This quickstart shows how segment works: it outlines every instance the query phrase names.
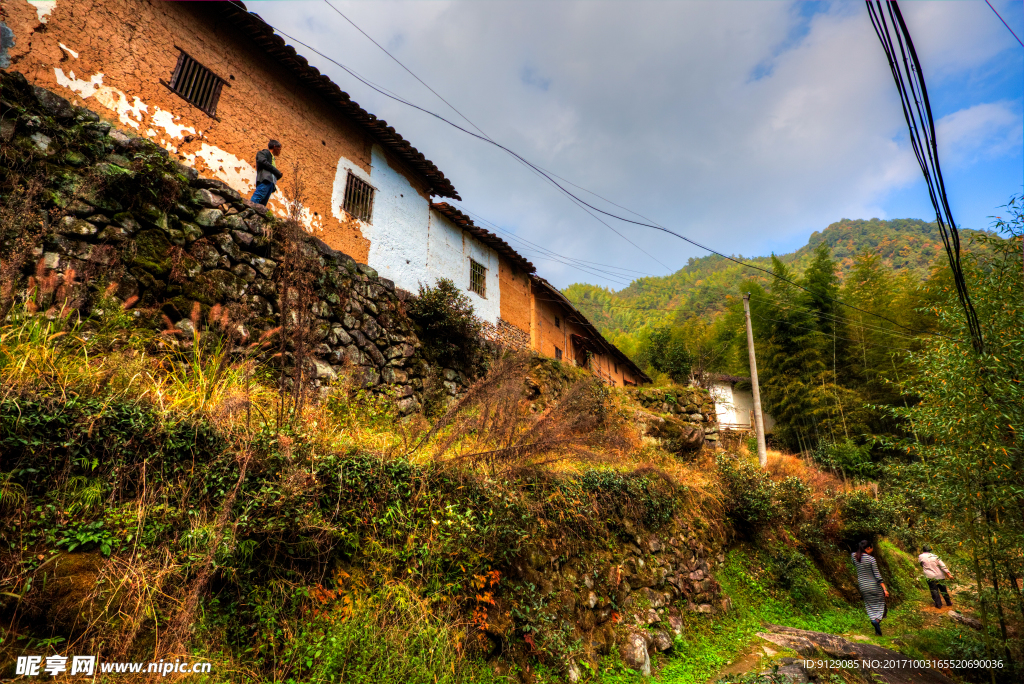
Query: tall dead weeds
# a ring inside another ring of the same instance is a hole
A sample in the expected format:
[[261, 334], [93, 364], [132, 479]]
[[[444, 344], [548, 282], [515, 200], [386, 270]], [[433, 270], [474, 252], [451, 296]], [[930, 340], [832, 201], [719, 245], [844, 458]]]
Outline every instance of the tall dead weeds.
[[488, 372], [470, 388], [462, 398], [453, 404], [416, 445], [427, 451], [432, 459], [442, 462], [467, 463], [482, 467], [492, 475], [513, 468], [545, 465], [561, 461], [582, 462], [613, 462], [631, 446], [630, 434], [625, 422], [608, 409], [607, 389], [593, 376], [581, 374], [545, 405], [530, 401], [528, 382], [534, 362], [530, 355], [510, 352], [495, 360]]

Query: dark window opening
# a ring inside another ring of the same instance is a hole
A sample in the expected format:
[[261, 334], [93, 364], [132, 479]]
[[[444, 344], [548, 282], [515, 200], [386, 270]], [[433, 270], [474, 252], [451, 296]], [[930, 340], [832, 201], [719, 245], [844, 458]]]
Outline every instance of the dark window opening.
[[617, 363], [615, 364], [613, 364], [615, 374], [616, 373], [620, 372], [619, 371]]
[[347, 179], [343, 209], [355, 218], [366, 223], [371, 223], [373, 204], [375, 192], [374, 188], [349, 172]]
[[486, 272], [486, 268], [481, 264], [470, 258], [470, 281], [469, 290], [485, 298], [486, 286], [485, 280]]
[[215, 116], [217, 106], [222, 89], [226, 82], [183, 51], [179, 54], [178, 61], [170, 80], [167, 84], [170, 89], [188, 102], [199, 108], [211, 117]]
[[555, 349], [555, 359], [560, 361], [561, 360], [562, 360], [563, 353], [561, 349], [556, 346]]
[[557, 328], [561, 328], [561, 321], [559, 317], [555, 315], [554, 320], [555, 325]]

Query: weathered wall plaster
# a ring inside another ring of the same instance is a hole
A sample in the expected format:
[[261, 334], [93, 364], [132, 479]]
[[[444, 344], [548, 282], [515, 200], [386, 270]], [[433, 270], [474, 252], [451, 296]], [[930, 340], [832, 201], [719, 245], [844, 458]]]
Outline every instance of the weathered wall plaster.
[[[482, 243], [471, 234], [463, 230], [437, 211], [431, 209], [428, 242], [428, 258], [427, 265], [432, 285], [438, 278], [447, 278], [468, 295], [478, 318], [496, 326], [501, 313], [501, 291], [499, 279], [499, 256], [494, 249]], [[469, 290], [470, 278], [470, 258], [485, 266], [485, 298]]]
[[[427, 255], [429, 211], [429, 200], [418, 192], [404, 175], [390, 164], [382, 149], [374, 144], [371, 150], [371, 167], [369, 178], [359, 175], [376, 189], [371, 223], [358, 222], [363, 234], [370, 243], [368, 264], [399, 287], [416, 293], [420, 284], [431, 284], [433, 280], [427, 267]], [[342, 200], [346, 174], [339, 162], [335, 185], [336, 192], [340, 189]]]
[[499, 286], [501, 295], [500, 308], [500, 315], [503, 320], [529, 335], [530, 329], [530, 307], [531, 289], [530, 276], [524, 271], [517, 268], [504, 259], [500, 259], [498, 271]]
[[[280, 217], [293, 208], [294, 160], [300, 160], [303, 191], [300, 219], [308, 231], [361, 262], [368, 260], [369, 244], [359, 227], [331, 205], [338, 158], [369, 174], [371, 161], [369, 136], [316, 94], [299, 85], [292, 74], [222, 22], [215, 21], [203, 3], [173, 3], [150, 0], [79, 0], [43, 5], [22, 0], [5, 0], [4, 9], [12, 35], [8, 51], [10, 67], [22, 72], [31, 83], [70, 95], [75, 104], [87, 106], [126, 130], [143, 133], [207, 177], [221, 179], [246, 197], [251, 194], [255, 182], [254, 157], [271, 137], [282, 141], [285, 149], [278, 166], [285, 174], [269, 206]], [[170, 91], [160, 80], [169, 81], [181, 48], [226, 81], [214, 119]], [[407, 176], [406, 184], [417, 188], [405, 196], [425, 196], [425, 183], [401, 167], [394, 172]], [[427, 212], [425, 205], [419, 215], [421, 230], [426, 230]]]
[[43, 24], [47, 23], [49, 14], [51, 13], [56, 6], [56, 0], [31, 0], [31, 3], [35, 8], [39, 22]]

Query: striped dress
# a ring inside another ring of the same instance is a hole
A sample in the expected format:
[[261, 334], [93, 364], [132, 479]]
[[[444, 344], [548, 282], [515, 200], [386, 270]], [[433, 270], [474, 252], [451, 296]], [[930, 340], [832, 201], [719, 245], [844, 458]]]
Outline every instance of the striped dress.
[[869, 554], [863, 553], [859, 563], [856, 559], [856, 553], [851, 555], [857, 574], [858, 585], [864, 601], [866, 611], [871, 621], [879, 621], [885, 616], [885, 597], [881, 585], [883, 581], [877, 566], [876, 560]]

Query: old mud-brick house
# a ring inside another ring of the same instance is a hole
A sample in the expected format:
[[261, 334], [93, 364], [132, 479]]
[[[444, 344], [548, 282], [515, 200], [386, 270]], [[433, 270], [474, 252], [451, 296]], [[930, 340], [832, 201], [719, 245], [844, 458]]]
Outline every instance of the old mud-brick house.
[[[125, 131], [148, 137], [205, 177], [219, 179], [246, 197], [255, 189], [255, 154], [273, 137], [285, 146], [277, 166], [285, 173], [269, 208], [280, 215], [295, 209], [295, 176], [301, 176], [300, 219], [308, 232], [410, 292], [446, 276], [467, 293], [492, 338], [510, 347], [525, 348], [591, 368], [609, 384], [635, 384], [648, 380], [637, 367], [609, 343], [554, 288], [535, 276], [535, 268], [499, 237], [479, 227], [442, 198], [461, 199], [450, 180], [387, 123], [364, 110], [240, 2], [163, 2], [156, 0], [5, 0], [0, 11], [0, 68], [21, 71], [29, 81], [88, 108]], [[556, 344], [560, 325], [566, 326], [560, 344]]]

